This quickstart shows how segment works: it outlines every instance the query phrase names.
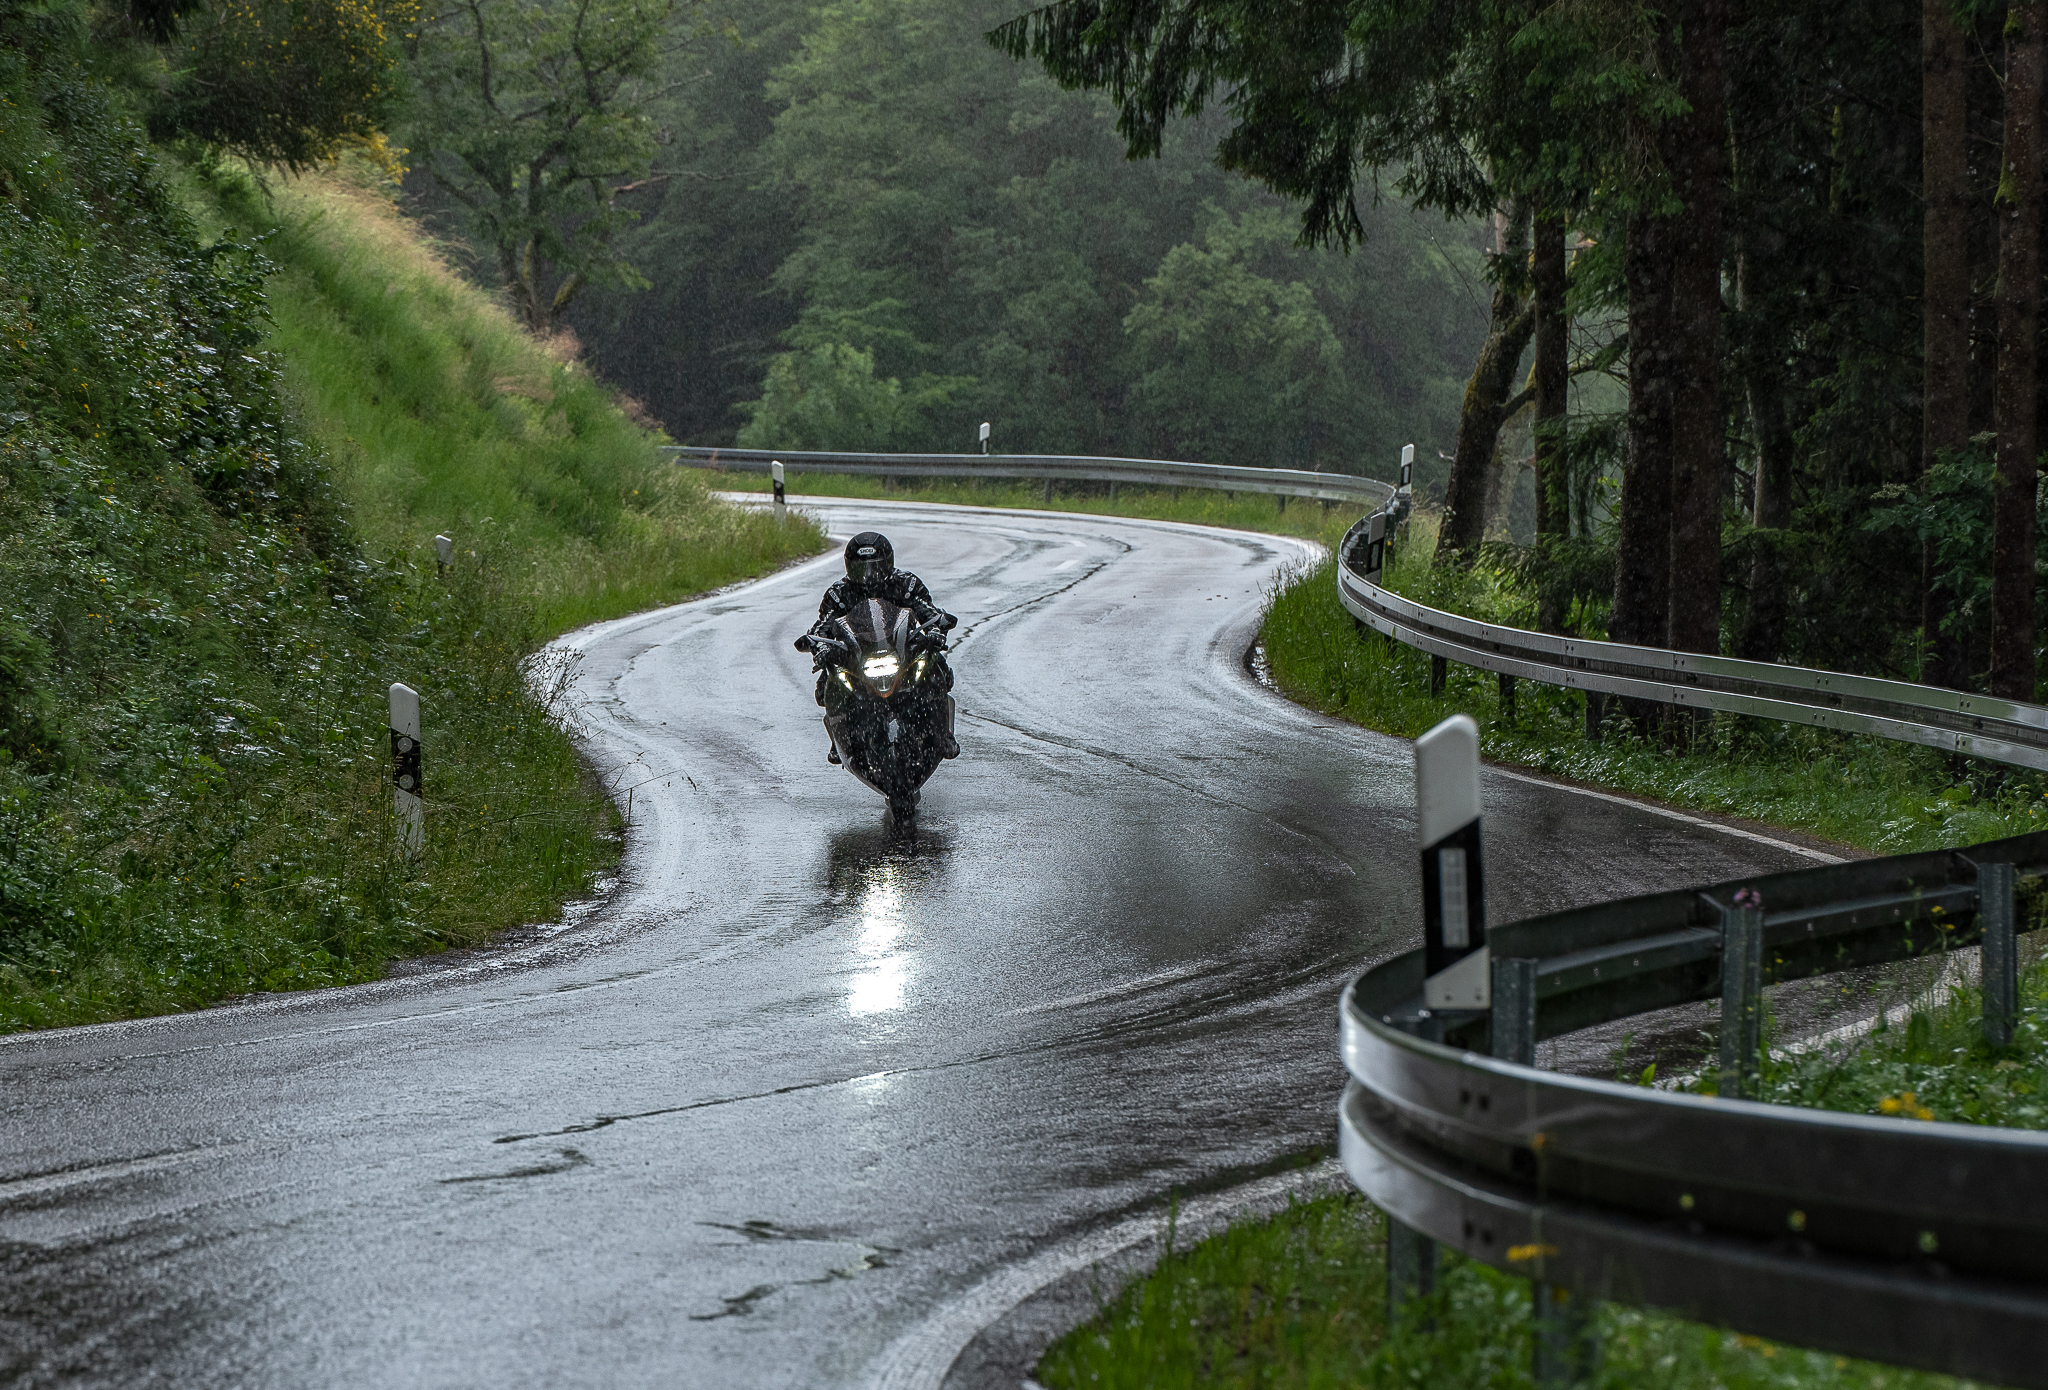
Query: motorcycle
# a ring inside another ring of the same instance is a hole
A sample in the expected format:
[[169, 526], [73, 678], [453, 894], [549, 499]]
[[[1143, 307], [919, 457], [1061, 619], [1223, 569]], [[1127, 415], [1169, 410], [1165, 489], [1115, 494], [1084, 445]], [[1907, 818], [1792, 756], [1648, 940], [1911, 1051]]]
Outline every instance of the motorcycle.
[[955, 720], [949, 669], [940, 658], [946, 648], [945, 631], [957, 621], [948, 615], [943, 623], [921, 628], [907, 609], [876, 597], [865, 601], [837, 621], [829, 639], [804, 635], [795, 645], [813, 655], [815, 667], [827, 672], [823, 684], [824, 724], [842, 765], [863, 783], [887, 798], [889, 812], [900, 829], [913, 827], [922, 786], [945, 758], [944, 742], [951, 737]]

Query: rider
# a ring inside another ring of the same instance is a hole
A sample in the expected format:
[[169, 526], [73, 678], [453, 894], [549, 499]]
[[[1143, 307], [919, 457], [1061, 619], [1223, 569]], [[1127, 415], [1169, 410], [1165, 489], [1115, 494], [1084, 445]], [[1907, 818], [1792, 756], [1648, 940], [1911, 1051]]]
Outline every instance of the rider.
[[[913, 636], [913, 644], [931, 652], [936, 668], [929, 680], [930, 691], [941, 698], [949, 692], [954, 677], [944, 657], [944, 633], [957, 625], [957, 618], [935, 606], [924, 583], [915, 574], [894, 568], [892, 544], [879, 532], [867, 531], [852, 537], [845, 549], [846, 578], [835, 582], [825, 593], [815, 625], [796, 643], [800, 650], [818, 652], [817, 643], [837, 643], [832, 626], [858, 604], [876, 597], [908, 609], [923, 632]], [[956, 757], [960, 750], [950, 730], [940, 726], [941, 749], [946, 758]], [[822, 706], [829, 669], [821, 667], [816, 694], [817, 703]], [[828, 762], [840, 763], [836, 747], [828, 747]]]

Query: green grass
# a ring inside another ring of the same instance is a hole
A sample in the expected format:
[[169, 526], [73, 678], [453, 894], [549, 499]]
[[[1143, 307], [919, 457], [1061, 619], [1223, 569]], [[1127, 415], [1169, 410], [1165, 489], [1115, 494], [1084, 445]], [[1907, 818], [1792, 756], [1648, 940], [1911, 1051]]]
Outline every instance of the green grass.
[[[808, 473], [791, 477], [785, 491], [791, 504], [799, 507], [806, 496], [869, 498], [1057, 511], [1172, 521], [1302, 537], [1332, 546], [1363, 512], [1355, 503], [1330, 505], [1290, 498], [1283, 507], [1274, 496], [1187, 488], [1178, 493], [1120, 485], [1113, 499], [1105, 483], [1056, 483], [1048, 500], [1044, 483], [905, 478], [885, 489], [881, 477]], [[766, 475], [692, 469], [717, 489], [765, 493], [773, 488]]]
[[815, 529], [714, 502], [695, 474], [667, 466], [652, 448], [665, 439], [632, 420], [611, 391], [578, 364], [535, 342], [497, 301], [455, 274], [417, 227], [402, 218], [370, 171], [347, 167], [280, 186], [269, 206], [232, 181], [215, 190], [220, 217], [261, 225], [273, 235], [266, 249], [281, 267], [269, 286], [271, 346], [282, 357], [299, 419], [332, 463], [363, 543], [375, 552], [426, 559], [435, 533], [451, 534], [463, 550], [492, 554], [515, 597], [532, 605], [538, 630], [549, 634], [672, 601], [766, 571], [823, 544]]
[[[1385, 1220], [1364, 1198], [1348, 1193], [1296, 1203], [1269, 1220], [1245, 1223], [1163, 1260], [1154, 1273], [1127, 1286], [1096, 1318], [1057, 1341], [1042, 1357], [1034, 1376], [1051, 1390], [1232, 1390], [1335, 1390], [1340, 1387], [1455, 1387], [1459, 1390], [1521, 1390], [1531, 1386], [1528, 1283], [1454, 1256], [1446, 1261], [1437, 1289], [1390, 1333], [1385, 1322]], [[1968, 1383], [1778, 1345], [1640, 1310], [1605, 1304], [1598, 1313], [1600, 1358], [1593, 1384], [1606, 1390], [1955, 1390]]]
[[[1501, 706], [1496, 676], [1452, 663], [1442, 696], [1430, 696], [1428, 655], [1357, 627], [1335, 595], [1333, 560], [1289, 577], [1274, 594], [1262, 633], [1273, 677], [1285, 693], [1311, 707], [1390, 734], [1412, 739], [1452, 713], [1470, 713], [1480, 725], [1485, 758], [1699, 810], [1750, 818], [1885, 854], [1954, 847], [2042, 828], [2048, 821], [2048, 777], [1899, 743], [1732, 715], [1715, 715], [1688, 747], [1634, 736], [1618, 718], [1610, 718], [1600, 740], [1586, 737], [1583, 695], [1526, 681], [1519, 682], [1513, 720]], [[1389, 574], [1389, 587], [1424, 603], [1496, 622], [1533, 627], [1533, 602], [1498, 571], [1441, 572], [1427, 562], [1432, 539], [1426, 528], [1400, 548]]]

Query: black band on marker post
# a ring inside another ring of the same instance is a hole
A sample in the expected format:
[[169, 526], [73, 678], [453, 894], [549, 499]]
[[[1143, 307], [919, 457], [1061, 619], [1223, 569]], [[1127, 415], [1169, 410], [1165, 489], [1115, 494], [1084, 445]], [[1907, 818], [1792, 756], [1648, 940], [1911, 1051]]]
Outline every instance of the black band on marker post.
[[[1421, 851], [1425, 919], [1424, 923], [1425, 974], [1433, 977], [1486, 944], [1480, 820], [1474, 820]], [[1446, 913], [1446, 886], [1450, 888], [1450, 913]]]

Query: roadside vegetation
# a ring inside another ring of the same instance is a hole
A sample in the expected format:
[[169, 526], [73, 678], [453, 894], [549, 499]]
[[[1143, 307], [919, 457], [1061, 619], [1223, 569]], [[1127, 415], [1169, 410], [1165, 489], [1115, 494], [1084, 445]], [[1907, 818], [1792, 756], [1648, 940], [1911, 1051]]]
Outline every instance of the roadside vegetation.
[[[1455, 1256], [1446, 1259], [1433, 1294], [1410, 1305], [1415, 1315], [1391, 1330], [1385, 1325], [1385, 1220], [1362, 1196], [1342, 1194], [1296, 1203], [1269, 1220], [1246, 1223], [1163, 1260], [1152, 1274], [1127, 1286], [1093, 1319], [1049, 1347], [1033, 1374], [1049, 1390], [1236, 1390], [1334, 1390], [1338, 1387], [1458, 1387], [1462, 1390], [1527, 1390], [1531, 1387], [1528, 1283]], [[1592, 1385], [1603, 1390], [1957, 1390], [1973, 1384], [1775, 1344], [1623, 1306], [1606, 1304], [1599, 1312], [1600, 1360]]]
[[[800, 508], [806, 496], [862, 498], [1055, 511], [1162, 520], [1301, 537], [1332, 547], [1357, 518], [1357, 507], [1288, 499], [1284, 503], [1270, 495], [1187, 488], [1176, 492], [1120, 485], [1113, 497], [1106, 483], [1055, 483], [1049, 494], [1043, 482], [930, 478], [899, 478], [885, 487], [882, 478], [869, 475], [805, 474], [791, 477], [785, 492], [791, 506]], [[709, 488], [765, 494], [773, 490], [767, 475], [691, 469]]]
[[[1684, 741], [1633, 729], [1618, 714], [1605, 720], [1598, 737], [1588, 737], [1584, 694], [1518, 681], [1512, 719], [1501, 703], [1495, 675], [1451, 662], [1442, 695], [1431, 696], [1429, 655], [1358, 628], [1336, 597], [1333, 559], [1283, 581], [1273, 596], [1262, 635], [1272, 675], [1284, 692], [1312, 707], [1399, 737], [1413, 738], [1452, 713], [1470, 713], [1480, 725], [1484, 757], [1699, 810], [1789, 827], [1880, 854], [1952, 847], [2048, 827], [2048, 777], [1917, 746], [1734, 715], [1715, 715]], [[1436, 564], [1432, 516], [1414, 518], [1385, 580], [1391, 590], [1432, 606], [1497, 623], [1534, 629], [1539, 596], [1525, 569], [1526, 551], [1494, 545], [1476, 565]], [[1605, 637], [1605, 595], [1582, 589], [1569, 602], [1576, 630], [1589, 637]]]
[[[83, 1022], [200, 1006], [232, 995], [375, 979], [393, 958], [479, 942], [587, 892], [616, 852], [615, 816], [567, 738], [559, 672], [532, 662], [542, 640], [563, 629], [755, 573], [817, 546], [815, 531], [735, 514], [657, 461], [651, 436], [579, 367], [548, 356], [426, 252], [368, 181], [273, 183], [274, 203], [231, 164], [200, 156], [184, 174], [147, 145], [105, 17], [59, 6], [9, 14], [0, 67], [0, 549], [0, 1030]], [[393, 855], [383, 691], [395, 679], [420, 689], [425, 712], [427, 851], [417, 862]], [[425, 543], [437, 529], [456, 536], [461, 554], [444, 577]]]

